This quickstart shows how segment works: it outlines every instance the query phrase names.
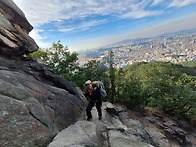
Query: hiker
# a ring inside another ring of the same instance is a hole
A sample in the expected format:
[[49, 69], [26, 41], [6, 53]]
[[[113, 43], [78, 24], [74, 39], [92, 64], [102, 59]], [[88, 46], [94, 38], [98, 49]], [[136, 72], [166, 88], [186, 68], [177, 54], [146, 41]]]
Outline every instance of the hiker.
[[91, 83], [91, 81], [89, 80], [85, 82], [86, 90], [84, 91], [83, 92], [85, 96], [89, 96], [90, 98], [89, 103], [86, 109], [87, 119], [89, 122], [92, 118], [91, 110], [95, 105], [98, 112], [99, 120], [103, 119], [102, 118], [102, 112], [101, 108], [102, 104], [101, 95], [99, 91], [99, 81], [95, 81]]

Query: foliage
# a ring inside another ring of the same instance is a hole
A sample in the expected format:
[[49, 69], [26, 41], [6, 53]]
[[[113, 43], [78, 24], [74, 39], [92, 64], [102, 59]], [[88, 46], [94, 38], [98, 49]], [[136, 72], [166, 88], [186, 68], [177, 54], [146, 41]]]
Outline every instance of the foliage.
[[115, 75], [114, 60], [114, 52], [111, 50], [109, 53], [109, 73], [110, 87], [110, 92], [109, 93], [111, 94], [110, 97], [111, 102], [114, 103], [115, 91]]
[[115, 79], [116, 91], [116, 102], [119, 102], [121, 96], [120, 89], [121, 89], [123, 84], [122, 85], [123, 71], [121, 67], [120, 69], [115, 72], [117, 72], [116, 81]]
[[[83, 66], [79, 68], [78, 72], [75, 73], [75, 76], [79, 77], [77, 78], [73, 78], [74, 83], [82, 89], [84, 89], [84, 83], [86, 80], [97, 81], [101, 81], [105, 84], [104, 85], [108, 83], [107, 81], [108, 77], [106, 71], [107, 70], [105, 66], [101, 66], [101, 63], [100, 62], [95, 60], [90, 60], [92, 61], [89, 61]], [[74, 80], [75, 79], [77, 80]]]
[[54, 73], [59, 75], [70, 80], [71, 80], [71, 76], [73, 75], [75, 71], [77, 71], [79, 67], [78, 66], [79, 64], [77, 63], [78, 55], [76, 52], [70, 53], [67, 46], [65, 47], [58, 41], [57, 43], [53, 43], [52, 47], [51, 47], [48, 49], [40, 49], [36, 52], [31, 54], [31, 56], [35, 58], [39, 58], [43, 60], [46, 64], [48, 68], [52, 70]]
[[132, 104], [137, 105], [139, 104], [151, 106], [156, 106], [161, 108], [169, 113], [174, 114], [181, 117], [190, 117], [196, 114], [195, 108], [196, 106], [196, 75], [192, 74], [196, 73], [195, 69], [191, 68], [191, 71], [181, 65], [163, 62], [153, 62], [149, 63], [141, 62], [132, 65], [123, 69], [124, 77], [123, 82], [124, 80], [123, 87], [120, 91], [122, 99], [121, 101], [128, 101]]
[[179, 64], [183, 65], [185, 67], [196, 67], [196, 61], [188, 61], [186, 62], [180, 62]]
[[31, 55], [33, 58], [42, 59], [45, 63], [48, 69], [51, 69], [54, 73], [59, 75], [71, 81], [76, 84], [76, 85], [82, 89], [84, 88], [84, 82], [89, 79], [93, 81], [96, 80], [100, 80], [105, 83], [107, 84], [108, 80], [106, 72], [106, 67], [102, 65], [99, 61], [93, 60], [87, 62], [84, 66], [80, 67], [78, 61], [77, 63], [78, 58], [78, 54], [76, 52], [70, 53], [67, 46], [63, 46], [59, 40], [57, 43], [53, 43], [52, 47], [45, 49], [40, 49], [36, 52], [32, 53]]

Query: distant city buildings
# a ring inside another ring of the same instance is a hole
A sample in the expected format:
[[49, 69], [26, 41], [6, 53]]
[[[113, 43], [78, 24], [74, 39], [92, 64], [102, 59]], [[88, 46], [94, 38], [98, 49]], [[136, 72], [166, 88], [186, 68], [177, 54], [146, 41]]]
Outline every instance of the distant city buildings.
[[[175, 63], [188, 61], [192, 61], [196, 60], [196, 32], [192, 33], [188, 33], [175, 35], [169, 35], [165, 37], [158, 37], [153, 39], [138, 41], [131, 41], [127, 43], [121, 44], [100, 49], [96, 51], [89, 53], [91, 54], [85, 53], [79, 54], [79, 61], [81, 65], [85, 64], [88, 61], [93, 59], [99, 61], [103, 61], [104, 59], [108, 59], [108, 54], [110, 50], [114, 50], [114, 62], [116, 67], [119, 68], [127, 66], [137, 62], [141, 62], [143, 61], [147, 62], [158, 61], [172, 62]], [[107, 64], [106, 62], [106, 66], [108, 66]]]

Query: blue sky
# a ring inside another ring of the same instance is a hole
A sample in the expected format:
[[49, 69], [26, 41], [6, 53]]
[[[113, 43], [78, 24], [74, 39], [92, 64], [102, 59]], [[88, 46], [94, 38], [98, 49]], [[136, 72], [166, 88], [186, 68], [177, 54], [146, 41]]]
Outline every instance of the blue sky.
[[95, 48], [121, 41], [127, 39], [131, 39], [145, 37], [151, 37], [165, 33], [174, 32], [187, 29], [196, 28], [196, 0], [13, 0], [16, 4], [24, 13], [28, 20], [34, 28], [30, 33], [30, 35], [42, 49], [51, 47], [53, 42], [60, 40], [63, 45], [68, 47], [70, 51], [77, 51], [87, 49]]

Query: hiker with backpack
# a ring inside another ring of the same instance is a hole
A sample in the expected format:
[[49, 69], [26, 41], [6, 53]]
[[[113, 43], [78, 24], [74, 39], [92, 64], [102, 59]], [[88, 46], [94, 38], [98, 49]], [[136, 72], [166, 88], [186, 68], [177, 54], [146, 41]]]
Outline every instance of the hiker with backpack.
[[101, 108], [102, 104], [102, 100], [101, 98], [102, 96], [106, 96], [107, 95], [104, 89], [103, 83], [99, 81], [94, 81], [92, 82], [89, 80], [85, 82], [86, 89], [87, 90], [83, 91], [84, 95], [89, 97], [90, 98], [89, 103], [86, 109], [87, 119], [89, 122], [92, 118], [91, 110], [95, 105], [98, 112], [99, 120], [103, 119], [102, 118], [102, 112]]

